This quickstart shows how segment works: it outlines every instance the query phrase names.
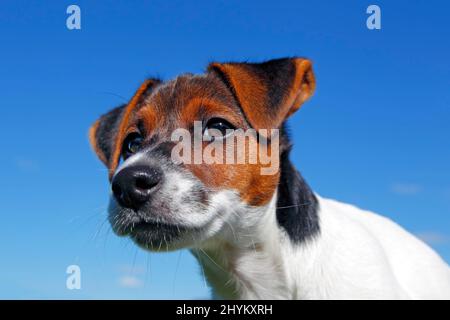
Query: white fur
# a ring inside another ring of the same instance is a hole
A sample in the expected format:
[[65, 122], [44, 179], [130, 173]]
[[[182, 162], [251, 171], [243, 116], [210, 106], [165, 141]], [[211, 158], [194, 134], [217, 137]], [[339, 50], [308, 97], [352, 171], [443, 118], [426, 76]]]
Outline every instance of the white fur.
[[262, 210], [258, 208], [251, 208], [241, 202], [237, 194], [221, 191], [221, 199], [224, 204], [220, 210], [222, 225], [222, 229], [214, 236], [205, 241], [200, 247], [193, 249], [194, 254], [202, 265], [205, 274], [213, 288], [215, 296], [224, 298], [241, 299], [286, 299], [290, 298], [288, 290], [282, 255], [280, 248], [280, 235], [276, 226], [275, 205], [275, 198]]
[[[208, 205], [199, 205], [196, 199], [190, 199], [190, 195], [200, 182], [188, 172], [173, 170], [166, 167], [165, 174], [167, 179], [160, 193], [173, 214], [169, 217], [155, 212], [151, 218], [187, 227], [195, 227], [197, 231], [187, 234], [171, 245], [173, 249], [189, 246], [201, 265], [217, 297], [247, 299], [450, 299], [450, 270], [447, 264], [429, 247], [389, 219], [355, 207], [317, 196], [319, 204], [320, 233], [301, 244], [292, 243], [276, 220], [276, 192], [268, 205], [263, 207], [250, 207], [242, 202], [236, 192], [228, 190], [212, 192]], [[142, 160], [142, 153], [138, 153], [123, 163], [117, 171]]]
[[216, 235], [208, 240], [200, 247], [193, 250], [217, 296], [225, 298], [254, 299], [450, 299], [450, 268], [432, 249], [387, 218], [335, 201], [318, 197], [319, 202], [320, 234], [301, 244], [293, 244], [283, 230], [277, 225], [275, 213], [275, 195], [270, 204], [262, 209], [250, 208], [238, 201], [235, 195], [228, 193], [223, 201], [228, 204], [226, 211], [222, 212], [222, 219], [226, 219], [222, 232], [215, 231]]

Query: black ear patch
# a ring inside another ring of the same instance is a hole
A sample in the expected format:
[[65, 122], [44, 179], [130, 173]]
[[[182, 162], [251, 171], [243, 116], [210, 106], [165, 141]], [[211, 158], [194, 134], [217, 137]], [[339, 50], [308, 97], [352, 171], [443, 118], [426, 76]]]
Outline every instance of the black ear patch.
[[109, 112], [101, 116], [91, 127], [89, 132], [89, 136], [90, 142], [93, 148], [97, 155], [104, 164], [109, 167], [114, 148], [116, 137], [118, 133], [119, 127], [124, 110], [125, 110], [126, 104], [124, 104], [113, 109]]

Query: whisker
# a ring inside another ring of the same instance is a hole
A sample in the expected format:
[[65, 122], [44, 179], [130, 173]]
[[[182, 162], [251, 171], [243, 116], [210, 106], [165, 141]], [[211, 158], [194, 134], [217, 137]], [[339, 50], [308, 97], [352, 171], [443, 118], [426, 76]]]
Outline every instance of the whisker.
[[135, 265], [138, 252], [138, 248], [136, 245], [135, 250], [135, 252], [133, 258], [132, 267], [132, 271], [134, 274]]
[[101, 91], [97, 93], [109, 95], [120, 98], [121, 99], [125, 102], [129, 102], [127, 101], [129, 100], [124, 97], [118, 94], [111, 92], [105, 91]]
[[278, 207], [275, 208], [277, 209], [284, 209], [297, 207], [310, 205], [313, 203], [311, 202], [307, 203], [300, 204], [294, 205], [293, 205]]
[[205, 288], [209, 287], [207, 285], [206, 278], [203, 266], [201, 262], [201, 258], [199, 257], [198, 253], [197, 253], [193, 250], [192, 252], [194, 256], [196, 256], [199, 261], [199, 264], [201, 269], [204, 285]]
[[150, 279], [151, 281], [151, 260], [150, 262], [151, 254], [149, 253], [147, 253], [146, 264], [146, 273], [144, 283], [144, 288], [146, 288], [147, 284], [147, 280]]
[[183, 251], [181, 250], [180, 250], [178, 255], [177, 260], [175, 271], [173, 283], [172, 294], [174, 297], [175, 293], [175, 288], [176, 278], [180, 262], [181, 256]]
[[227, 271], [225, 270], [210, 257], [203, 249], [199, 248], [198, 248], [202, 253], [208, 257], [211, 262], [212, 262], [220, 269], [224, 272], [227, 273]]

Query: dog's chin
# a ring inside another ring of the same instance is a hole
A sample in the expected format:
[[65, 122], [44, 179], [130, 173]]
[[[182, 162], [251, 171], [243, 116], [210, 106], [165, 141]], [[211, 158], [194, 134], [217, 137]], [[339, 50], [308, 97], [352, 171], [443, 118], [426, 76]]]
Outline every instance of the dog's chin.
[[134, 241], [139, 246], [144, 249], [152, 251], [170, 251], [192, 247], [202, 239], [204, 234], [202, 227], [185, 226], [179, 223], [170, 223], [158, 218], [158, 222], [152, 219], [147, 219], [137, 214], [130, 209], [118, 207], [115, 202], [114, 205], [110, 205], [109, 220], [114, 233], [119, 236], [128, 237]]
[[193, 246], [196, 236], [201, 231], [193, 228], [189, 228], [173, 224], [148, 222], [143, 222], [136, 225], [128, 235], [137, 245], [144, 249], [151, 251], [171, 251]]

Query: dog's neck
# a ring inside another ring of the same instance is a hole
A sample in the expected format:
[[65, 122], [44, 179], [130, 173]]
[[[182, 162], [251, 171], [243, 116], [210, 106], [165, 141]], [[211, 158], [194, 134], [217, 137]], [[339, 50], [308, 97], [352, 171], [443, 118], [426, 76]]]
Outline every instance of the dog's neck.
[[253, 215], [260, 214], [260, 219], [257, 224], [244, 226], [234, 225], [229, 228], [233, 228], [231, 237], [210, 240], [203, 248], [194, 249], [193, 253], [200, 263], [205, 276], [213, 289], [214, 296], [227, 299], [283, 298], [272, 296], [281, 292], [286, 292], [285, 270], [281, 250], [281, 230], [277, 225], [275, 212], [276, 208], [275, 196], [270, 204], [262, 210], [249, 209], [244, 214]]
[[281, 174], [279, 187], [269, 204], [263, 207], [255, 208], [241, 208], [241, 212], [234, 212], [242, 219], [231, 221], [228, 226], [231, 230], [231, 237], [220, 237], [207, 242], [203, 247], [191, 250], [202, 266], [202, 271], [213, 289], [214, 296], [227, 299], [294, 299], [296, 294], [292, 283], [288, 282], [289, 276], [285, 263], [284, 252], [291, 247], [299, 246], [319, 232], [317, 200], [303, 179], [290, 162], [287, 151], [281, 158]]

